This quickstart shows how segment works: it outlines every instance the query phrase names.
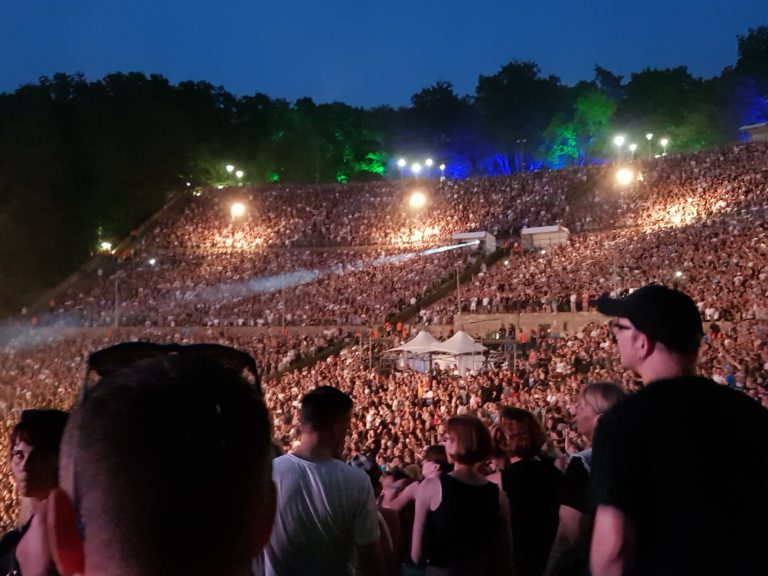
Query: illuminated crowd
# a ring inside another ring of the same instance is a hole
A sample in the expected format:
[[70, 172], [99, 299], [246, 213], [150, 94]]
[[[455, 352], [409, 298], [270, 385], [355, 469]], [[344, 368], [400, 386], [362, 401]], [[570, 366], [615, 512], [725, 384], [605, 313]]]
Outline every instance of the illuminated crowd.
[[[768, 407], [768, 240], [763, 209], [768, 205], [768, 145], [749, 145], [692, 155], [657, 159], [642, 169], [642, 180], [625, 190], [616, 189], [605, 166], [431, 184], [423, 182], [430, 204], [416, 214], [407, 205], [408, 188], [402, 183], [212, 190], [192, 199], [179, 218], [157, 223], [129, 252], [102, 269], [95, 269], [49, 304], [54, 319], [82, 328], [39, 329], [40, 341], [15, 340], [0, 352], [0, 458], [4, 462], [0, 479], [0, 524], [13, 526], [19, 509], [8, 470], [8, 433], [23, 408], [38, 406], [70, 407], [86, 371], [87, 353], [124, 339], [185, 342], [211, 341], [235, 346], [255, 355], [267, 380], [264, 387], [279, 447], [289, 451], [298, 441], [297, 407], [302, 394], [318, 384], [332, 384], [351, 394], [356, 408], [347, 453], [371, 452], [382, 469], [404, 468], [419, 462], [424, 448], [439, 441], [446, 417], [471, 412], [494, 425], [502, 405], [512, 404], [534, 411], [545, 424], [554, 454], [578, 451], [586, 442], [569, 426], [578, 392], [589, 381], [614, 381], [632, 389], [634, 378], [620, 368], [607, 328], [598, 323], [557, 335], [526, 329], [515, 352], [489, 371], [460, 377], [380, 369], [380, 353], [424, 327], [446, 331], [456, 315], [457, 297], [452, 293], [399, 326], [384, 325], [390, 316], [418, 303], [420, 298], [475, 262], [481, 252], [468, 248], [424, 255], [426, 248], [450, 243], [452, 233], [483, 229], [508, 239], [509, 253], [494, 266], [485, 267], [461, 287], [462, 313], [588, 312], [601, 292], [620, 293], [652, 281], [679, 286], [694, 297], [704, 317], [708, 335], [699, 361], [702, 373], [746, 393]], [[522, 227], [558, 223], [568, 226], [573, 233], [568, 244], [534, 252], [523, 252], [516, 235]], [[333, 341], [351, 344], [341, 352], [310, 367], [278, 373], [299, 359], [312, 357]], [[227, 209], [238, 198], [248, 206], [245, 216], [235, 220]]]

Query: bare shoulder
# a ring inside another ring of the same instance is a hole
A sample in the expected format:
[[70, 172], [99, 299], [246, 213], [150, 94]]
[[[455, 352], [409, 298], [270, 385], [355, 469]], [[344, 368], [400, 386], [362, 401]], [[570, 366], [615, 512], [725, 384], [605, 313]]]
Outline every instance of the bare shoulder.
[[439, 504], [442, 495], [442, 491], [440, 481], [438, 477], [424, 479], [420, 484], [417, 492], [416, 499], [426, 505], [428, 505], [430, 509], [434, 510]]

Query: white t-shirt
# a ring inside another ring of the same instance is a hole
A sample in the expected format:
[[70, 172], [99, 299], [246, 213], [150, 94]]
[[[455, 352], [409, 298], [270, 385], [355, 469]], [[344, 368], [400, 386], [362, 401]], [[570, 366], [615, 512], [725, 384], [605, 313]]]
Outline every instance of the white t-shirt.
[[265, 555], [266, 576], [304, 576], [310, 574], [329, 576], [347, 576], [353, 573], [352, 562], [354, 546], [369, 544], [379, 539], [377, 511], [370, 480], [365, 472], [340, 461], [310, 462], [289, 454], [273, 460], [273, 477], [277, 490], [277, 512], [273, 531]]

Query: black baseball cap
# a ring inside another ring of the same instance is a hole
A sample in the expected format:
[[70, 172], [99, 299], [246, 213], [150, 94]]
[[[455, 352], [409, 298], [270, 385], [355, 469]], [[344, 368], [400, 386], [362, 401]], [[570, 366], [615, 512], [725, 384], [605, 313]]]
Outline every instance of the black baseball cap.
[[700, 312], [692, 299], [685, 293], [657, 284], [652, 284], [639, 288], [624, 298], [612, 298], [606, 293], [597, 300], [597, 310], [608, 316], [627, 318], [640, 331], [653, 340], [661, 343], [671, 350], [685, 354], [691, 354], [697, 351], [704, 333]]

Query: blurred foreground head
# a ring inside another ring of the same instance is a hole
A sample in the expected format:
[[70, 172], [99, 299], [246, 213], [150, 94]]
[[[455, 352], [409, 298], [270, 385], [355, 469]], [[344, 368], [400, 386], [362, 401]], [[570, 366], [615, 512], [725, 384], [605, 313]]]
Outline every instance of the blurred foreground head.
[[249, 573], [251, 560], [269, 538], [274, 515], [274, 490], [271, 478], [270, 424], [266, 408], [254, 390], [238, 374], [209, 359], [168, 355], [138, 362], [107, 377], [90, 389], [71, 415], [64, 436], [61, 453], [61, 487], [49, 504], [48, 530], [60, 573], [72, 573], [123, 575], [211, 574], [232, 575]]

